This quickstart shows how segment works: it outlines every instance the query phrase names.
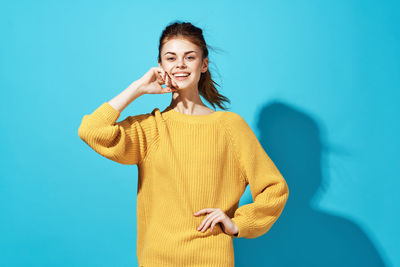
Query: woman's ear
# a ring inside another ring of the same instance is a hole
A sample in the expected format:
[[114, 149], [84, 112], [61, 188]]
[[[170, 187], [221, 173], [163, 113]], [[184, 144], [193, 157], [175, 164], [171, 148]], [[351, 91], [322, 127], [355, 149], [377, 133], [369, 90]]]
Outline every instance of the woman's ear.
[[203, 64], [201, 72], [204, 73], [207, 71], [208, 67], [209, 61], [208, 57], [207, 57], [203, 59]]

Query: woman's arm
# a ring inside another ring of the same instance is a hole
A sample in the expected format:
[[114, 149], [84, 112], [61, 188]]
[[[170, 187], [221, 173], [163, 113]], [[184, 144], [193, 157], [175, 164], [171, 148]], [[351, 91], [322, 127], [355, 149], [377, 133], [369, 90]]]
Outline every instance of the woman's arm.
[[254, 133], [245, 121], [240, 115], [236, 114], [235, 118], [231, 121], [230, 133], [236, 153], [239, 165], [242, 171], [242, 175], [246, 183], [249, 184], [254, 203], [247, 204], [240, 207], [235, 211], [234, 216], [231, 220], [234, 222], [238, 229], [238, 233], [233, 237], [255, 238], [264, 234], [269, 230], [279, 217], [283, 210], [289, 195], [288, 185], [283, 177], [273, 162], [269, 157], [265, 151]]
[[127, 88], [115, 97], [109, 101], [105, 102], [89, 115], [84, 115], [80, 126], [78, 130], [79, 137], [93, 149], [100, 154], [107, 158], [122, 164], [138, 164], [145, 158], [150, 147], [157, 139], [158, 133], [157, 125], [154, 115], [150, 113], [142, 114], [134, 116], [129, 116], [122, 121], [116, 122], [122, 112], [130, 103], [143, 94], [158, 94], [171, 92], [174, 89], [169, 87], [163, 89], [161, 85], [165, 83], [164, 79], [159, 73], [163, 73], [163, 69], [153, 67], [140, 79], [134, 82]]
[[142, 114], [135, 116], [129, 116], [120, 122], [116, 122], [124, 108], [135, 99], [142, 95], [138, 88], [138, 84], [134, 82], [127, 88], [117, 96], [108, 102], [105, 102], [89, 115], [84, 115], [80, 126], [78, 130], [78, 136], [94, 150], [101, 155], [109, 159], [122, 164], [138, 164], [144, 157], [146, 153], [146, 149], [155, 137], [151, 128], [155, 126], [155, 120], [148, 114]]
[[108, 102], [114, 109], [121, 113], [130, 103], [140, 96], [144, 94], [141, 88], [142, 88], [141, 85], [140, 80], [138, 80], [133, 82], [130, 86], [109, 101]]

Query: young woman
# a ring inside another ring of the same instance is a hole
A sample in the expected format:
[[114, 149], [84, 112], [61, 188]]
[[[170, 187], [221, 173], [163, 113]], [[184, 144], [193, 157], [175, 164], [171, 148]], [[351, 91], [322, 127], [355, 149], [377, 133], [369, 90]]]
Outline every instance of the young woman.
[[[254, 238], [265, 234], [280, 216], [288, 198], [289, 191], [285, 180], [264, 150], [250, 127], [240, 115], [230, 111], [213, 111], [201, 101], [200, 94], [213, 106], [217, 105], [224, 110], [221, 103], [229, 100], [217, 92], [208, 67], [208, 50], [201, 29], [188, 22], [176, 22], [167, 26], [160, 37], [158, 63], [160, 67], [152, 67], [146, 74], [108, 102], [105, 102], [89, 115], [84, 115], [78, 132], [81, 139], [102, 156], [122, 164], [134, 164], [138, 166], [137, 219], [137, 254], [139, 266], [151, 267], [204, 266], [234, 266], [233, 238]], [[126, 117], [121, 122], [116, 122], [123, 110], [140, 95], [172, 93], [171, 103], [162, 112], [156, 107], [149, 113]], [[239, 201], [248, 184], [253, 198], [253, 203], [238, 207]]]

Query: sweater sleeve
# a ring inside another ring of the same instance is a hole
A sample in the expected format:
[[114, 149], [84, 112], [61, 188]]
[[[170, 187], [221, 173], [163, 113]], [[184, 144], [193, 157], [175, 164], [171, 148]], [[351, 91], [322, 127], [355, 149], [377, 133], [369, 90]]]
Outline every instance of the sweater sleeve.
[[145, 158], [150, 146], [155, 140], [158, 133], [154, 116], [150, 113], [133, 116], [129, 116], [120, 122], [116, 122], [120, 116], [120, 112], [112, 107], [107, 101], [100, 105], [95, 111], [88, 115], [84, 115], [78, 130], [78, 136], [94, 150], [101, 155], [109, 159], [122, 164], [133, 165], [140, 163]]
[[287, 183], [273, 162], [269, 157], [263, 148], [253, 131], [242, 117], [236, 113], [231, 124], [231, 136], [241, 170], [246, 183], [249, 184], [253, 200], [253, 203], [240, 206], [235, 212], [232, 220], [238, 228], [238, 233], [232, 237], [254, 238], [258, 237], [266, 233], [271, 228], [282, 212], [288, 198], [289, 192]]

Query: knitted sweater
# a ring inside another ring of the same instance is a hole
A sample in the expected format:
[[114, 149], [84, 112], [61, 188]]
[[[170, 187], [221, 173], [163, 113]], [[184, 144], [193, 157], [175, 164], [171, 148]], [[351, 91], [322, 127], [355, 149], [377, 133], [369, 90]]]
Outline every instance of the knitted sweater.
[[[192, 267], [234, 267], [233, 238], [256, 238], [266, 233], [280, 216], [288, 198], [289, 193], [287, 183], [265, 151], [246, 121], [239, 114], [229, 111], [218, 111], [204, 115], [187, 115], [168, 107], [164, 111], [154, 108], [151, 113], [129, 116], [120, 122], [116, 122], [121, 114], [106, 101], [90, 114], [83, 116], [78, 132], [80, 138], [99, 154], [117, 163], [138, 165], [137, 210], [137, 254], [139, 266], [150, 267], [175, 267], [179, 266]], [[196, 229], [207, 215], [193, 216], [194, 213], [205, 208], [219, 208], [235, 223], [239, 230], [236, 236], [226, 234], [219, 223], [215, 225], [214, 229], [211, 233], [209, 228], [203, 233]], [[248, 184], [250, 188], [253, 202], [239, 207], [239, 201]]]

